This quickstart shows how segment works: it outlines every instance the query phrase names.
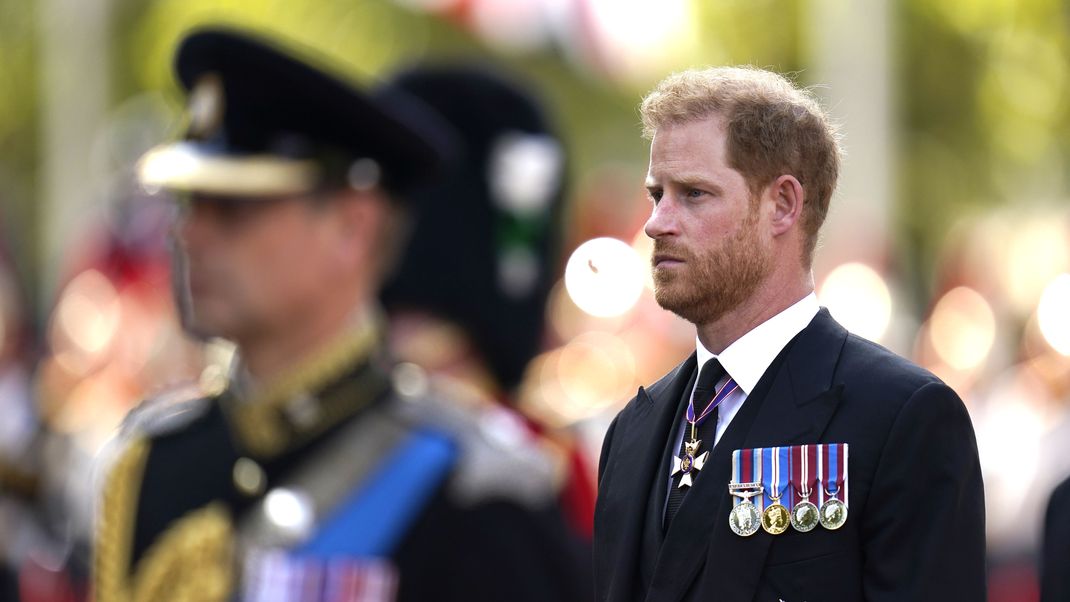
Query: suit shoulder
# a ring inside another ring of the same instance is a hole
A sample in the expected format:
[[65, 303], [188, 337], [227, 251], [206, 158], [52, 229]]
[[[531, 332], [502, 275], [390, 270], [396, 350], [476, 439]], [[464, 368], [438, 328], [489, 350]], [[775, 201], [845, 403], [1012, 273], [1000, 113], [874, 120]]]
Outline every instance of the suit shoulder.
[[836, 376], [849, 386], [856, 383], [872, 387], [889, 388], [910, 394], [927, 385], [935, 383], [944, 384], [941, 379], [928, 370], [876, 343], [850, 333], [845, 343]]
[[1058, 485], [1053, 491], [1049, 499], [1049, 513], [1057, 511], [1063, 516], [1070, 516], [1070, 488], [1070, 478], [1067, 478]]
[[561, 475], [561, 467], [555, 463], [551, 454], [541, 444], [539, 438], [516, 412], [493, 403], [487, 403], [461, 395], [454, 390], [445, 393], [437, 386], [414, 394], [400, 394], [399, 410], [410, 424], [439, 431], [448, 436], [457, 445], [457, 459], [447, 485], [451, 500], [462, 506], [473, 506], [484, 502], [505, 501], [533, 508], [543, 507], [555, 497]]
[[843, 398], [848, 407], [853, 407], [865, 421], [874, 424], [884, 424], [887, 429], [904, 418], [911, 421], [942, 420], [948, 419], [969, 421], [969, 415], [965, 405], [955, 391], [930, 371], [873, 342], [851, 334], [845, 343], [834, 378], [837, 383], [843, 385]]

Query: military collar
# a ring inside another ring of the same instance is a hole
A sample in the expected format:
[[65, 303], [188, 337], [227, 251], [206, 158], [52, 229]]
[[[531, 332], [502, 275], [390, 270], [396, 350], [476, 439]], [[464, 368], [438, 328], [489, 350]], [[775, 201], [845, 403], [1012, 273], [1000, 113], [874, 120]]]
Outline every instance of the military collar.
[[382, 328], [378, 319], [362, 319], [319, 352], [272, 381], [257, 387], [246, 397], [240, 397], [245, 388], [232, 381], [219, 398], [239, 444], [251, 455], [263, 459], [270, 459], [311, 440], [368, 405], [389, 388], [389, 379], [384, 370], [375, 369], [378, 352], [383, 348]]

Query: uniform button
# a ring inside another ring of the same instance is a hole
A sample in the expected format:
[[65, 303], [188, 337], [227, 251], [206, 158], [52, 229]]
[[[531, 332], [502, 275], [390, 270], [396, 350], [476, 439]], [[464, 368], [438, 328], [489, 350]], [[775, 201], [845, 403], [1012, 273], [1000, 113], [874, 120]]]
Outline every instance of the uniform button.
[[316, 524], [316, 514], [312, 498], [302, 491], [283, 488], [277, 488], [270, 491], [265, 497], [262, 507], [263, 515], [267, 520], [267, 524], [274, 528], [274, 534], [282, 545], [292, 545], [309, 537], [312, 533]]
[[245, 457], [241, 457], [235, 463], [232, 471], [232, 475], [235, 488], [241, 493], [249, 497], [254, 497], [263, 493], [266, 488], [266, 475], [263, 469], [254, 461]]

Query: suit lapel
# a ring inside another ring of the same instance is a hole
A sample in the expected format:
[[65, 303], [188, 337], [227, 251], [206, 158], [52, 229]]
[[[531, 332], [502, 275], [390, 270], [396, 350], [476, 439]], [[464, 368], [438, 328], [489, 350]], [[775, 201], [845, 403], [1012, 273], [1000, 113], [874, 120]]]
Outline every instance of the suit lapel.
[[714, 449], [707, 467], [710, 473], [701, 475], [685, 499], [666, 536], [654, 574], [648, 599], [681, 600], [706, 562], [703, 581], [714, 584], [725, 600], [748, 600], [753, 599], [772, 537], [761, 531], [751, 537], [738, 537], [728, 527], [728, 514], [734, 503], [726, 487], [731, 478], [730, 457], [735, 449], [817, 443], [838, 404], [841, 388], [832, 386], [832, 379], [847, 332], [823, 308], [813, 320], [781, 353], [760, 380]]
[[649, 388], [640, 388], [635, 402], [619, 415], [617, 428], [622, 431], [614, 436], [615, 445], [611, 450], [605, 472], [616, 479], [611, 483], [600, 483], [599, 497], [604, 499], [605, 522], [618, 532], [615, 536], [614, 557], [615, 576], [609, 587], [608, 600], [633, 600], [647, 507], [642, 501], [648, 500], [652, 481], [656, 481], [665, 442], [665, 435], [671, 428], [681, 394], [695, 367], [697, 357], [693, 354], [671, 372]]
[[679, 426], [683, 420], [684, 406], [683, 400], [688, 398], [695, 384], [698, 370], [697, 365], [689, 371], [690, 375], [686, 380], [686, 385], [681, 388], [675, 398], [666, 398], [658, 403], [667, 405], [671, 404], [675, 407], [665, 435], [661, 437], [663, 441], [660, 456], [654, 472], [653, 485], [650, 489], [646, 507], [646, 516], [644, 522], [640, 564], [644, 583], [649, 583], [656, 565], [659, 552], [664, 540], [665, 532], [663, 525], [666, 500], [669, 484], [669, 464], [671, 455], [676, 454], [676, 437]]

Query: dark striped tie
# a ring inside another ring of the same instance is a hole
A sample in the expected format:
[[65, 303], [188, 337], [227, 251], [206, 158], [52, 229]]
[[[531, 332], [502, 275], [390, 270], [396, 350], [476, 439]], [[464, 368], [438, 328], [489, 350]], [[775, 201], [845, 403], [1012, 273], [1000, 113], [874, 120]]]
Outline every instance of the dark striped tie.
[[[712, 358], [702, 366], [694, 391], [694, 403], [697, 416], [715, 396], [717, 384], [726, 373], [717, 358]], [[666, 506], [664, 525], [666, 532], [690, 487], [678, 487], [684, 473], [678, 473], [673, 478]], [[697, 437], [702, 442], [698, 453], [712, 450], [714, 443], [719, 410], [715, 409], [698, 424]], [[684, 416], [684, 435], [677, 453], [682, 457], [685, 452], [685, 443], [691, 439], [691, 426]], [[693, 473], [692, 480], [699, 476]]]

